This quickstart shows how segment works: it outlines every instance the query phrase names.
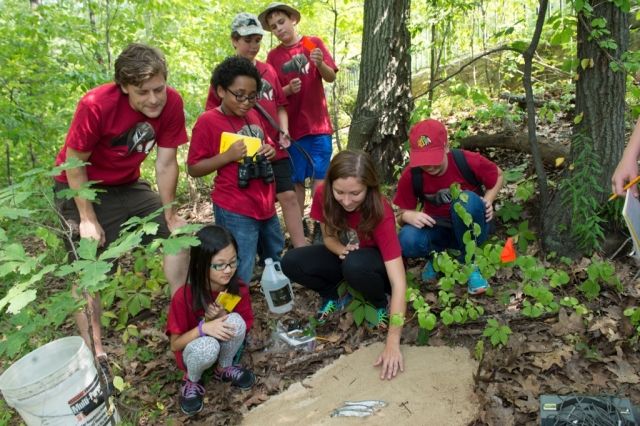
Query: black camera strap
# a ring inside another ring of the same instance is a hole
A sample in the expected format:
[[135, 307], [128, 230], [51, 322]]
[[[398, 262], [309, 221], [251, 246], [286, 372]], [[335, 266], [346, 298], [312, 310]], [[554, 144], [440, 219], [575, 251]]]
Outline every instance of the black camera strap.
[[275, 130], [282, 134], [286, 134], [285, 133], [279, 125], [271, 115], [258, 103], [256, 103], [254, 107], [259, 113], [263, 115], [263, 116]]

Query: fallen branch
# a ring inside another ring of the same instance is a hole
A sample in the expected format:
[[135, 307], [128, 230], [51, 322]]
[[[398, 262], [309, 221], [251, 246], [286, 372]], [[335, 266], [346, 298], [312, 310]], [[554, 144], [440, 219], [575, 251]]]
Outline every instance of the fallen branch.
[[[461, 147], [465, 149], [472, 149], [494, 147], [514, 150], [527, 153], [531, 153], [527, 133], [520, 134], [498, 133], [496, 134], [481, 134], [470, 136], [460, 140]], [[569, 147], [560, 144], [538, 136], [538, 142], [542, 158], [544, 163], [550, 165], [555, 165], [555, 160], [560, 157], [564, 158], [568, 158], [569, 154]]]
[[313, 362], [333, 357], [340, 355], [345, 352], [344, 348], [340, 347], [336, 347], [325, 351], [315, 352], [303, 355], [295, 358], [287, 362], [284, 367], [285, 370], [298, 365], [310, 362]]

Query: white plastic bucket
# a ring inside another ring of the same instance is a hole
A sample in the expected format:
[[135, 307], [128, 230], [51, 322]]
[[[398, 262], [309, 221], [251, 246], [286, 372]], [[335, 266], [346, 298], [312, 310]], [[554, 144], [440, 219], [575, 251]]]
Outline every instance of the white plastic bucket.
[[[14, 407], [28, 426], [70, 425], [97, 426], [109, 425], [111, 416], [107, 411], [106, 406], [91, 352], [78, 335], [59, 339], [40, 347], [21, 358], [8, 368], [0, 377], [0, 390], [9, 406]], [[120, 418], [113, 407], [113, 416], [117, 423]]]

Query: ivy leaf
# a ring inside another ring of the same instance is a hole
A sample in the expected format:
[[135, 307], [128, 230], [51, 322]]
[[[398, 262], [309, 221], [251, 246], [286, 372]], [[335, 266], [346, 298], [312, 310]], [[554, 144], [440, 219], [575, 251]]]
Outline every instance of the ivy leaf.
[[82, 238], [80, 241], [77, 249], [77, 253], [80, 259], [91, 260], [95, 260], [98, 246], [99, 242], [98, 240], [86, 238]]
[[362, 323], [365, 317], [365, 308], [361, 303], [353, 312], [353, 317], [356, 324], [356, 325], [360, 326]]
[[124, 254], [129, 252], [135, 248], [139, 246], [142, 240], [142, 236], [137, 232], [126, 234], [126, 237], [122, 240], [110, 245], [99, 257], [99, 260], [103, 260], [114, 259], [118, 258]]
[[194, 246], [198, 246], [200, 243], [198, 239], [194, 236], [182, 236], [178, 237], [172, 237], [166, 240], [162, 243], [165, 254], [172, 255], [178, 254], [182, 250], [189, 247]]
[[374, 307], [366, 303], [365, 308], [365, 318], [368, 322], [373, 324], [377, 324], [378, 320], [378, 316], [377, 311]]
[[419, 327], [428, 330], [433, 330], [435, 327], [437, 320], [436, 316], [432, 313], [431, 313], [422, 312], [418, 313], [418, 321]]

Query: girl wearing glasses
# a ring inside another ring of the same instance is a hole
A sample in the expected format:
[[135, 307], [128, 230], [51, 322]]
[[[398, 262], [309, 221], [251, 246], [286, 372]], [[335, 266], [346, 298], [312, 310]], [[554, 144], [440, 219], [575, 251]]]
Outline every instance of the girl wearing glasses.
[[[189, 174], [194, 177], [201, 177], [215, 172], [213, 189], [211, 193], [215, 222], [231, 231], [239, 245], [239, 256], [238, 277], [248, 284], [252, 277], [258, 243], [260, 239], [263, 257], [279, 260], [284, 241], [275, 207], [275, 186], [272, 175], [270, 180], [262, 173], [256, 173], [258, 154], [270, 161], [275, 155], [274, 143], [264, 130], [257, 112], [253, 109], [261, 87], [261, 78], [255, 66], [247, 59], [236, 55], [226, 59], [215, 68], [211, 82], [221, 102], [219, 106], [204, 112], [198, 119], [193, 129], [187, 162]], [[226, 150], [221, 152], [221, 137], [224, 132], [259, 138], [263, 142], [254, 158], [247, 157], [247, 146], [241, 137]], [[260, 165], [269, 164], [261, 160]]]
[[255, 382], [255, 375], [248, 369], [231, 364], [253, 322], [253, 316], [248, 287], [238, 277], [238, 247], [235, 239], [227, 229], [217, 225], [210, 225], [201, 229], [196, 235], [200, 242], [200, 246], [192, 247], [189, 268], [188, 283], [178, 289], [172, 298], [167, 323], [166, 332], [169, 336], [171, 349], [175, 354], [178, 367], [185, 371], [180, 399], [180, 407], [185, 414], [192, 415], [202, 411], [205, 390], [201, 378], [203, 373], [217, 362], [214, 372], [214, 378], [243, 389], [251, 388]]

